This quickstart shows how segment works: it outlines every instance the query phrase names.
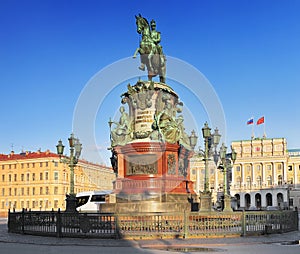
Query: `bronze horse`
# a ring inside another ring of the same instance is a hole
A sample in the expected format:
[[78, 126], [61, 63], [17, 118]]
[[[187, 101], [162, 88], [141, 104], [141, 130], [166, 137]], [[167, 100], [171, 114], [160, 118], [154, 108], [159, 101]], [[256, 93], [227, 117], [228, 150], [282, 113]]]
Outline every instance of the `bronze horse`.
[[137, 53], [141, 54], [140, 55], [142, 65], [139, 69], [144, 70], [144, 64], [147, 68], [148, 72], [148, 81], [152, 81], [153, 76], [154, 77], [159, 74], [160, 82], [165, 83], [166, 68], [165, 64], [161, 59], [164, 55], [159, 54], [159, 46], [154, 43], [151, 37], [150, 27], [148, 21], [139, 14], [139, 16], [135, 16], [136, 20], [137, 30], [138, 34], [142, 34], [142, 39], [140, 42], [139, 48], [137, 48], [134, 54], [133, 58], [136, 58]]

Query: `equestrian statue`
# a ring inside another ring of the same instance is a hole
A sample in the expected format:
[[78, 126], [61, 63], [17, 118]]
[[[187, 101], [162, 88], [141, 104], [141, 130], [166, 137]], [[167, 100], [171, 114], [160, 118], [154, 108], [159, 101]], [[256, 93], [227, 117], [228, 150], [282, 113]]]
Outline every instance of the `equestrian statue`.
[[160, 82], [165, 83], [166, 69], [166, 58], [162, 50], [162, 46], [159, 44], [161, 40], [161, 34], [156, 29], [156, 22], [153, 20], [151, 20], [150, 25], [146, 18], [142, 17], [140, 13], [138, 16], [135, 16], [136, 20], [137, 30], [138, 34], [142, 34], [142, 39], [140, 42], [139, 48], [137, 48], [133, 56], [135, 59], [138, 52], [140, 54], [141, 64], [139, 68], [140, 70], [144, 71], [146, 65], [148, 72], [148, 80], [151, 81], [154, 76], [159, 75]]

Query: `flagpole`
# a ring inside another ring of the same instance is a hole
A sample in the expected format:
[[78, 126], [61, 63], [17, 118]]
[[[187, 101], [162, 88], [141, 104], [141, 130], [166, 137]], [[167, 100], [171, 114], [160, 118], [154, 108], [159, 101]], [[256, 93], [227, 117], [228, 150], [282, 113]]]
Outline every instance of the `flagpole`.
[[264, 119], [264, 131], [263, 138], [266, 138], [265, 123], [265, 117]]

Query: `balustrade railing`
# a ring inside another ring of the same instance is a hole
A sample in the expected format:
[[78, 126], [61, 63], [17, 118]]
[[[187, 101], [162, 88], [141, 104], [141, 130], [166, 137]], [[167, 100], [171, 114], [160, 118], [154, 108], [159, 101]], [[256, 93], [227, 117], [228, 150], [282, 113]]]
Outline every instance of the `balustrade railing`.
[[126, 238], [130, 239], [153, 238], [187, 238], [210, 237], [244, 236], [256, 234], [263, 234], [280, 233], [298, 230], [298, 211], [256, 211], [234, 212], [222, 213], [224, 212], [211, 212], [205, 213], [193, 212], [171, 213], [151, 213], [129, 214], [113, 214], [85, 213], [55, 212], [27, 211], [23, 210], [22, 212], [9, 211], [8, 226], [9, 232], [14, 233], [43, 235], [61, 237], [84, 237], [107, 238]]

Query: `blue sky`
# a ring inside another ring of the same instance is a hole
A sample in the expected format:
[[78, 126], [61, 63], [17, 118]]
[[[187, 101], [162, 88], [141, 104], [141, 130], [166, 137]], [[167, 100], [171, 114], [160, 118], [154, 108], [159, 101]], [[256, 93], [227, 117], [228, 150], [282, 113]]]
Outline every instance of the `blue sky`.
[[[73, 113], [79, 96], [90, 79], [103, 68], [125, 58], [132, 56], [138, 44], [139, 39], [136, 28], [134, 15], [140, 13], [149, 20], [156, 19], [157, 28], [162, 34], [162, 44], [165, 54], [183, 60], [198, 69], [211, 83], [222, 104], [226, 119], [227, 131], [225, 142], [229, 145], [232, 140], [250, 139], [251, 135], [251, 127], [245, 124], [252, 115], [256, 121], [260, 116], [265, 116], [265, 129], [268, 138], [286, 137], [290, 148], [300, 148], [299, 119], [300, 111], [298, 100], [300, 92], [300, 1], [259, 0], [197, 1], [90, 1], [68, 1], [64, 0], [42, 1], [0, 0], [0, 82], [1, 86], [0, 101], [1, 118], [0, 133], [0, 153], [9, 153], [12, 144], [15, 151], [45, 149], [55, 150], [55, 146], [60, 137], [65, 143], [72, 130]], [[95, 125], [98, 148], [105, 150], [109, 142], [107, 121], [110, 116], [114, 117], [120, 105], [120, 94], [126, 90], [126, 83], [112, 88], [109, 104], [100, 106], [105, 108], [105, 115], [97, 114]], [[199, 123], [198, 130], [208, 118], [204, 113], [199, 113], [198, 107], [194, 107], [188, 93], [179, 86], [177, 92]], [[263, 126], [255, 126], [255, 136], [263, 136]], [[87, 151], [83, 156], [89, 160], [93, 160]], [[197, 144], [202, 146], [202, 139]]]

